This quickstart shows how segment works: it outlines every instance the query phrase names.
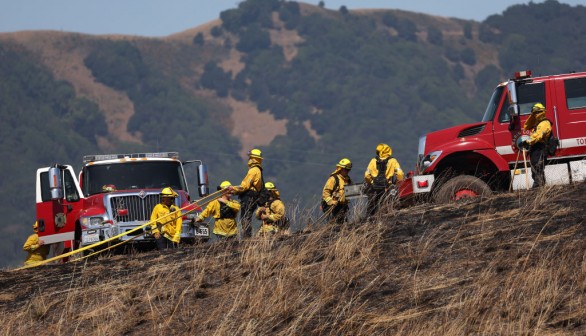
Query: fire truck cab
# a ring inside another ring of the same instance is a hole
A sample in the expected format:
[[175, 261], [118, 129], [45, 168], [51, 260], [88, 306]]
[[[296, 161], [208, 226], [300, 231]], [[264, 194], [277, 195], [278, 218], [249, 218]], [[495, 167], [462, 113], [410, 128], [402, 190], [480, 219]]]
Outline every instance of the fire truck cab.
[[[207, 169], [201, 160], [180, 161], [177, 152], [163, 152], [161, 153], [145, 153], [94, 155], [84, 156], [81, 172], [76, 176], [71, 165], [57, 165], [38, 169], [36, 175], [36, 211], [40, 237], [48, 244], [62, 243], [66, 249], [79, 245], [86, 246], [121, 234], [148, 222], [153, 208], [160, 200], [159, 192], [166, 187], [172, 187], [179, 195], [175, 201], [175, 206], [195, 211], [184, 215], [183, 227], [181, 236], [182, 240], [209, 239], [209, 228], [204, 225], [194, 225], [192, 220], [201, 209], [192, 204], [184, 169], [186, 165], [194, 164], [197, 180], [199, 197], [209, 194]], [[153, 241], [153, 237], [143, 230], [124, 236], [120, 239], [141, 242]]]
[[555, 155], [547, 157], [546, 171], [546, 184], [567, 184], [586, 180], [586, 72], [564, 74], [539, 77], [532, 77], [530, 71], [523, 71], [515, 74], [514, 78], [500, 84], [495, 89], [489, 101], [482, 120], [476, 123], [460, 125], [430, 133], [420, 138], [418, 152], [418, 163], [414, 175], [405, 181], [400, 188], [400, 197], [405, 200], [419, 195], [441, 202], [489, 194], [495, 191], [529, 188], [533, 183], [529, 169], [529, 158], [525, 161], [520, 153], [519, 145], [523, 137], [528, 135], [530, 131], [523, 130], [524, 121], [528, 118], [535, 103], [542, 103], [546, 108], [546, 116], [552, 123], [552, 135], [558, 137], [560, 143]]

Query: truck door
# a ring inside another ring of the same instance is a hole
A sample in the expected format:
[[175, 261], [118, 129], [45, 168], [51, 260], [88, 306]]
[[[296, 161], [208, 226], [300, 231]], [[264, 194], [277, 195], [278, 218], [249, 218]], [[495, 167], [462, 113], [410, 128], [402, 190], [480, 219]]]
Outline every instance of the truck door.
[[559, 78], [554, 81], [556, 99], [550, 108], [557, 117], [557, 122], [554, 122], [554, 133], [560, 140], [560, 150], [556, 156], [566, 156], [583, 155], [586, 151], [586, 77], [576, 77], [572, 78]]
[[510, 107], [509, 100], [509, 95], [506, 87], [503, 87], [504, 91], [501, 97], [501, 100], [498, 105], [492, 124], [494, 137], [494, 142], [496, 150], [507, 162], [514, 162], [516, 158], [516, 148], [512, 147], [513, 139], [513, 133], [509, 129], [510, 122], [509, 107]]
[[[530, 115], [532, 107], [536, 103], [543, 103], [548, 109], [548, 103], [554, 99], [551, 95], [546, 95], [545, 82], [523, 82], [515, 84], [517, 102], [519, 113], [513, 120], [513, 129], [509, 130], [510, 117], [508, 112], [510, 104], [509, 95], [509, 91], [504, 97], [503, 103], [499, 111], [496, 115], [494, 124], [495, 140], [495, 145], [498, 151], [510, 164], [516, 161], [518, 150], [514, 144], [519, 137], [523, 135], [528, 135], [529, 131], [524, 130], [524, 123]], [[553, 121], [553, 117], [548, 114], [548, 118]]]
[[36, 205], [37, 221], [39, 225], [39, 236], [42, 237], [46, 244], [72, 241], [76, 240], [76, 222], [83, 205], [82, 194], [77, 180], [71, 166], [66, 166], [60, 169], [60, 179], [62, 191], [62, 198], [56, 199], [52, 199], [49, 176], [49, 167], [38, 169], [36, 179]]

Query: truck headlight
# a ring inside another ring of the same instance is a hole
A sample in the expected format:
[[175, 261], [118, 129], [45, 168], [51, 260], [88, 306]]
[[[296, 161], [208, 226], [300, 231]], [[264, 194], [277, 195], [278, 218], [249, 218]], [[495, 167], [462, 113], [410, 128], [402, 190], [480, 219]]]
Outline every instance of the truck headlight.
[[91, 216], [89, 217], [81, 217], [80, 220], [81, 225], [87, 227], [100, 226], [104, 224], [104, 217], [102, 216]]

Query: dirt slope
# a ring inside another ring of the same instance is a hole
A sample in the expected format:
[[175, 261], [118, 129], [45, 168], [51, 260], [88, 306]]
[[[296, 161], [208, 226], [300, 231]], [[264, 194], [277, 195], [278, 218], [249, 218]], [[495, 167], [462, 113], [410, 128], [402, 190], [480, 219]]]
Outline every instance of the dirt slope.
[[122, 334], [245, 334], [249, 335], [352, 334], [466, 335], [473, 334], [508, 335], [516, 334], [571, 335], [586, 333], [586, 209], [586, 184], [576, 186], [548, 188], [534, 191], [507, 194], [456, 205], [420, 205], [381, 216], [377, 221], [353, 225], [316, 227], [288, 237], [183, 247], [168, 253], [153, 252], [100, 259], [86, 263], [43, 267], [29, 270], [0, 272], [0, 318], [3, 335], [44, 333], [117, 335]]

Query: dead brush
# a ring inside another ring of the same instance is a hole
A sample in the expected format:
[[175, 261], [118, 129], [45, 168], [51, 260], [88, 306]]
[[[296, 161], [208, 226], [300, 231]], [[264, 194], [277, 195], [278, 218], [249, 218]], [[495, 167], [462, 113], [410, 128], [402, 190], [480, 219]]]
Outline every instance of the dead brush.
[[573, 190], [553, 189], [545, 197], [537, 190], [498, 195], [493, 198], [447, 205], [420, 205], [377, 215], [373, 220], [339, 225], [317, 225], [299, 234], [228, 242], [224, 241], [162, 253], [137, 254], [115, 260], [105, 259], [75, 266], [68, 265], [23, 271], [16, 276], [0, 272], [0, 281], [14, 292], [0, 298], [17, 298], [13, 304], [3, 301], [0, 318], [3, 328], [0, 335], [28, 334], [81, 335], [157, 334], [240, 335], [306, 335], [569, 335], [586, 334], [586, 255], [584, 251], [586, 198], [575, 196], [586, 190], [586, 186], [575, 186]]

